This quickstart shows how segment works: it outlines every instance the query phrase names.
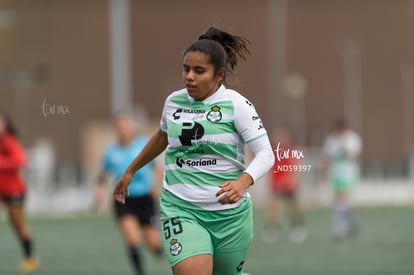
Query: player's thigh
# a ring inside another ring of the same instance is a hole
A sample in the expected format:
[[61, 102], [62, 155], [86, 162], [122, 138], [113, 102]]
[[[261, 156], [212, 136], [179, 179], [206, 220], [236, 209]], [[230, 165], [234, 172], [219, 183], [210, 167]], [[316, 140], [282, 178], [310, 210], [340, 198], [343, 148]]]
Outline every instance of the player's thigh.
[[4, 201], [8, 209], [8, 211], [9, 217], [12, 223], [16, 226], [20, 226], [24, 224], [25, 217], [24, 206], [24, 194], [21, 194], [21, 195], [9, 197], [4, 197]]
[[160, 219], [158, 211], [156, 210], [155, 203], [152, 198], [148, 196], [149, 197], [141, 201], [140, 205], [137, 209], [137, 215], [139, 219], [147, 246], [153, 249], [158, 249], [161, 247], [160, 226]]
[[127, 198], [125, 204], [120, 203], [114, 200], [114, 214], [120, 228], [127, 240], [131, 239], [131, 241], [135, 242], [132, 240], [138, 241], [136, 236], [138, 231], [140, 227], [140, 221], [139, 217], [137, 204], [138, 200], [137, 198]]
[[247, 256], [248, 248], [241, 248], [237, 250], [231, 251], [216, 252], [214, 255], [214, 259], [213, 275], [235, 275], [242, 274]]
[[8, 210], [9, 218], [12, 223], [15, 227], [18, 227], [23, 226], [24, 222], [24, 212], [23, 205], [21, 204], [15, 204], [9, 203], [7, 207], [8, 207]]
[[26, 225], [24, 208], [23, 204], [17, 203], [12, 203], [7, 205], [8, 209], [9, 218], [11, 222], [17, 233], [21, 238], [26, 239], [30, 238], [30, 233]]
[[238, 221], [239, 226], [228, 227], [224, 227], [228, 234], [227, 236], [220, 240], [215, 239], [217, 244], [215, 248], [213, 272], [214, 275], [232, 275], [241, 274], [246, 260], [248, 249], [252, 240], [253, 230], [253, 225], [251, 213], [247, 213], [243, 222]]
[[139, 231], [139, 224], [138, 220], [134, 215], [126, 214], [118, 218], [118, 224], [121, 231], [125, 240], [128, 245], [137, 245], [140, 240]]
[[207, 225], [206, 227], [212, 237], [215, 252], [228, 251], [233, 251], [249, 247], [253, 236], [253, 214], [251, 205], [251, 201], [246, 199], [241, 205], [235, 208], [219, 211], [202, 212], [201, 220]]
[[183, 260], [173, 267], [173, 269], [174, 275], [195, 275], [193, 274], [202, 275], [210, 275], [212, 274], [213, 264], [213, 259], [211, 254], [199, 254], [201, 255], [192, 256]]
[[213, 247], [211, 238], [209, 233], [197, 220], [193, 219], [189, 216], [185, 215], [185, 213], [172, 213], [174, 215], [162, 216], [161, 219], [161, 232], [164, 250], [168, 258], [169, 263], [173, 267], [184, 260], [193, 256], [205, 254], [213, 254]]
[[159, 230], [159, 227], [155, 227], [150, 225], [146, 225], [141, 227], [144, 234], [144, 237], [148, 247], [149, 247], [153, 249], [157, 248], [157, 249], [161, 247], [161, 238]]

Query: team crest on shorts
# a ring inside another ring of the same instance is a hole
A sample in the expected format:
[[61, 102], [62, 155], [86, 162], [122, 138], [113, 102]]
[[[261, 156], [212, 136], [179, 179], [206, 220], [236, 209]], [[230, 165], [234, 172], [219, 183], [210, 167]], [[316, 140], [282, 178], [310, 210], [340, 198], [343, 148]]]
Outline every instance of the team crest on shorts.
[[172, 239], [170, 242], [171, 246], [170, 247], [170, 251], [171, 255], [176, 256], [182, 251], [182, 245], [176, 240], [178, 239]]
[[221, 107], [220, 107], [216, 105], [212, 107], [211, 108], [211, 109], [207, 114], [206, 116], [209, 121], [212, 122], [217, 122], [221, 120], [222, 118]]

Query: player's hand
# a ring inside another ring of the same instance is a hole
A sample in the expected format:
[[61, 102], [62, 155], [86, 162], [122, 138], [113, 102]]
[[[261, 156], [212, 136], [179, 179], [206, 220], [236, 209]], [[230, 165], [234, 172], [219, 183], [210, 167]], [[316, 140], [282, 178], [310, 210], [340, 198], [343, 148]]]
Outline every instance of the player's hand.
[[125, 204], [125, 195], [128, 196], [129, 196], [128, 185], [130, 184], [132, 177], [131, 172], [130, 174], [127, 170], [121, 177], [118, 181], [114, 189], [113, 194], [116, 200], [117, 201], [121, 203]]
[[218, 187], [222, 188], [216, 193], [216, 197], [217, 197], [221, 196], [218, 201], [219, 203], [224, 204], [230, 204], [238, 202], [242, 197], [244, 194], [246, 189], [251, 185], [253, 181], [249, 175], [245, 173], [243, 173], [237, 180], [233, 180], [227, 181], [222, 184]]

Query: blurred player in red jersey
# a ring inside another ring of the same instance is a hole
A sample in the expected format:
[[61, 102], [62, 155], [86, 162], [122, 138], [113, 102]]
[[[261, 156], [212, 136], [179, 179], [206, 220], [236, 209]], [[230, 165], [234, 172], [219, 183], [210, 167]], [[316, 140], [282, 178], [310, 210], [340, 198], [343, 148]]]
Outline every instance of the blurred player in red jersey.
[[303, 213], [298, 200], [297, 195], [299, 180], [296, 170], [299, 167], [301, 155], [296, 153], [299, 150], [292, 144], [290, 135], [288, 131], [283, 129], [273, 131], [271, 140], [275, 155], [275, 162], [269, 178], [270, 191], [267, 204], [265, 225], [262, 231], [262, 238], [264, 242], [271, 243], [277, 241], [279, 237], [281, 228], [281, 218], [283, 203], [287, 206], [291, 228], [289, 238], [294, 242], [301, 242], [306, 239], [307, 233], [305, 226]]
[[21, 242], [25, 258], [20, 267], [20, 270], [25, 273], [33, 272], [38, 269], [39, 262], [33, 255], [33, 243], [31, 235], [26, 225], [23, 204], [26, 190], [25, 185], [20, 175], [20, 170], [26, 163], [26, 156], [22, 146], [17, 139], [15, 130], [9, 118], [6, 113], [0, 111], [0, 201], [6, 206], [11, 224]]

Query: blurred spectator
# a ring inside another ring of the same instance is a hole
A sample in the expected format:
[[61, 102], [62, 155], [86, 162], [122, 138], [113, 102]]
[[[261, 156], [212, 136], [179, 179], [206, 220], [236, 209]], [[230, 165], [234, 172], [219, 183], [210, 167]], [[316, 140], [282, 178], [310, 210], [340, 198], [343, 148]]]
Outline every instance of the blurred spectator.
[[[161, 237], [159, 231], [157, 199], [159, 192], [160, 184], [153, 185], [154, 181], [161, 180], [161, 169], [157, 166], [155, 162], [154, 161], [142, 168], [134, 175], [128, 189], [130, 195], [125, 199], [126, 203], [122, 204], [114, 200], [114, 213], [128, 250], [129, 257], [137, 275], [145, 274], [140, 250], [141, 242], [139, 233], [142, 232], [148, 248], [153, 251], [156, 255], [162, 255]], [[136, 136], [136, 129], [131, 115], [124, 113], [119, 113], [114, 118], [114, 126], [117, 138], [117, 142], [109, 147], [105, 152], [102, 161], [102, 170], [99, 176], [98, 182], [97, 193], [96, 192], [98, 202], [103, 202], [105, 195], [105, 180], [108, 175], [113, 176], [114, 183], [118, 181], [124, 171], [132, 161], [141, 151], [147, 143], [147, 138], [142, 136]], [[154, 174], [155, 169], [158, 173]]]
[[359, 167], [358, 160], [362, 147], [362, 142], [360, 136], [352, 130], [347, 129], [346, 121], [342, 117], [334, 121], [333, 129], [332, 133], [327, 136], [324, 142], [323, 150], [325, 155], [324, 170], [324, 174], [328, 176], [329, 181], [335, 193], [335, 199], [333, 208], [332, 223], [333, 234], [336, 240], [343, 240], [359, 231], [359, 224], [355, 212], [351, 206], [351, 192], [359, 177]]
[[5, 205], [8, 210], [8, 216], [15, 232], [20, 240], [25, 258], [20, 267], [21, 272], [25, 273], [34, 272], [39, 267], [39, 262], [37, 258], [33, 256], [33, 242], [31, 234], [27, 227], [24, 212], [24, 204], [26, 188], [25, 184], [20, 175], [21, 170], [26, 163], [26, 155], [22, 146], [17, 138], [15, 129], [10, 119], [6, 113], [0, 111], [0, 201]]
[[266, 218], [265, 225], [262, 231], [262, 237], [263, 241], [269, 243], [277, 241], [279, 237], [281, 229], [281, 221], [283, 206], [283, 202], [287, 206], [291, 228], [289, 238], [294, 242], [301, 242], [305, 240], [307, 236], [307, 231], [305, 226], [304, 217], [298, 198], [298, 191], [299, 179], [297, 173], [300, 166], [299, 160], [302, 156], [295, 153], [299, 151], [292, 143], [289, 132], [285, 129], [280, 129], [273, 132], [271, 140], [275, 155], [275, 162], [269, 178], [270, 188], [271, 192], [268, 197], [266, 212]]

